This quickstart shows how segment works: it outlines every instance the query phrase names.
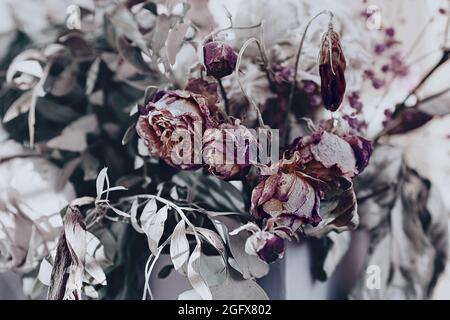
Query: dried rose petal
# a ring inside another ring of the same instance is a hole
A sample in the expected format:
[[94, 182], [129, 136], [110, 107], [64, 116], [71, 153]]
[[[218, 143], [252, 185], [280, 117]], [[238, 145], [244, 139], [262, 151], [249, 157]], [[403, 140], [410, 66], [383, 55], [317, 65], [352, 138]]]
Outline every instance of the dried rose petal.
[[245, 246], [245, 250], [248, 254], [257, 256], [264, 261], [268, 263], [271, 263], [283, 257], [285, 249], [285, 245], [284, 240], [280, 237], [272, 233], [265, 231], [259, 231], [250, 236], [247, 240]]
[[323, 102], [326, 108], [332, 111], [336, 111], [342, 102], [345, 93], [346, 85], [345, 75], [344, 75], [346, 67], [346, 61], [341, 46], [339, 35], [330, 27], [329, 29], [322, 39], [320, 50], [319, 65], [319, 69], [321, 80], [321, 93]]
[[226, 43], [218, 41], [212, 41], [204, 44], [203, 50], [204, 66], [205, 66], [207, 75], [212, 76], [218, 79], [226, 76], [231, 74], [235, 69], [238, 57], [236, 53], [230, 45]]
[[285, 250], [285, 244], [283, 239], [275, 235], [271, 234], [270, 235], [270, 236], [266, 241], [263, 247], [258, 250], [257, 253], [259, 257], [263, 260], [268, 263], [270, 263], [274, 262], [279, 259], [282, 258]]
[[357, 174], [356, 167], [356, 159], [353, 150], [348, 142], [336, 135], [324, 131], [319, 143], [310, 145], [310, 149], [316, 161], [320, 162], [324, 167], [328, 169], [335, 166], [339, 169], [342, 176], [351, 177]]
[[291, 145], [288, 150], [287, 155], [292, 158], [295, 154], [297, 164], [305, 173], [328, 180], [332, 179], [337, 176], [342, 176], [350, 178], [355, 176], [358, 172], [356, 165], [356, 160], [354, 152], [350, 144], [342, 138], [334, 134], [323, 131], [318, 131], [309, 136], [301, 137], [297, 138]]
[[207, 98], [209, 106], [213, 106], [218, 102], [219, 98], [217, 91], [218, 87], [217, 82], [209, 82], [205, 80], [198, 78], [190, 78], [185, 86], [185, 90], [193, 93], [200, 94]]

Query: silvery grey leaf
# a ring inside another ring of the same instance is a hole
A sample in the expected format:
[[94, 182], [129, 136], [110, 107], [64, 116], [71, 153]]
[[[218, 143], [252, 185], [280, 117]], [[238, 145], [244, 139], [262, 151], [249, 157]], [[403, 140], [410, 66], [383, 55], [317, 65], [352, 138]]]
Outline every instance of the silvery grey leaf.
[[145, 62], [141, 54], [141, 50], [137, 47], [132, 45], [129, 41], [125, 36], [119, 36], [116, 41], [116, 46], [121, 56], [136, 69], [139, 73], [146, 73], [151, 72], [149, 65]]
[[269, 271], [269, 265], [256, 256], [247, 254], [245, 251], [245, 245], [250, 233], [244, 231], [234, 235], [229, 235], [230, 232], [242, 226], [239, 222], [232, 218], [227, 216], [218, 216], [213, 219], [220, 222], [227, 230], [226, 235], [228, 239], [227, 243], [229, 247], [230, 251], [240, 270], [244, 279], [256, 278], [260, 278], [266, 275]]
[[186, 275], [187, 269], [186, 267], [190, 252], [189, 249], [189, 243], [186, 236], [185, 221], [181, 219], [176, 226], [173, 232], [171, 237], [170, 250], [170, 256], [172, 260], [173, 265], [176, 271], [180, 272], [181, 274]]
[[153, 97], [158, 90], [158, 87], [156, 86], [149, 86], [145, 89], [144, 98], [144, 105], [147, 105]]
[[99, 73], [101, 60], [98, 56], [91, 65], [87, 73], [86, 80], [85, 91], [87, 95], [89, 95], [93, 93], [96, 85]]
[[200, 234], [206, 241], [212, 245], [223, 258], [226, 262], [226, 249], [221, 237], [215, 232], [209, 229], [200, 227], [196, 227], [196, 231], [200, 233]]
[[206, 281], [202, 277], [200, 273], [201, 253], [201, 245], [197, 244], [189, 259], [187, 270], [187, 277], [193, 288], [200, 297], [204, 300], [211, 300], [212, 298], [211, 292], [207, 285]]
[[148, 49], [139, 30], [139, 27], [136, 22], [131, 12], [123, 6], [119, 5], [120, 6], [116, 6], [112, 12], [108, 14], [109, 21], [110, 21], [114, 28], [114, 33], [116, 37], [121, 35], [125, 36], [134, 42], [144, 53], [148, 54]]
[[223, 258], [219, 255], [208, 255], [202, 254], [200, 260], [200, 273], [202, 277], [205, 281], [208, 287], [211, 288], [215, 286], [219, 286], [225, 282], [228, 276], [228, 267], [226, 263]]
[[330, 232], [327, 236], [319, 239], [313, 238], [310, 239], [312, 248], [313, 262], [313, 268], [312, 268], [314, 276], [319, 280], [324, 281], [329, 278], [330, 278], [336, 268], [342, 260], [342, 259], [349, 249], [351, 240], [351, 234], [347, 232], [338, 233], [334, 232]]
[[32, 99], [32, 92], [26, 92], [23, 94], [13, 102], [6, 112], [3, 118], [3, 123], [6, 123], [14, 119], [20, 115], [29, 111], [31, 107]]
[[151, 215], [147, 214], [144, 217], [144, 211], [141, 216], [141, 221], [142, 229], [147, 236], [149, 248], [152, 253], [156, 256], [158, 252], [159, 242], [163, 234], [164, 230], [165, 221], [166, 221], [169, 208], [168, 206], [164, 206], [155, 213]]
[[[219, 285], [210, 288], [213, 300], [253, 300], [258, 301], [265, 300], [269, 300], [268, 296], [262, 288], [253, 280], [249, 279], [245, 280], [236, 272], [232, 272], [231, 271], [232, 275], [228, 276], [226, 281]], [[189, 290], [184, 292], [179, 295], [178, 300], [197, 300], [201, 298], [195, 290]]]
[[130, 218], [131, 224], [136, 231], [142, 234], [144, 234], [144, 232], [138, 222], [137, 216], [138, 206], [138, 201], [136, 198], [132, 203], [130, 211]]
[[180, 23], [175, 25], [172, 29], [169, 30], [166, 42], [166, 50], [168, 58], [169, 63], [173, 66], [175, 64], [177, 55], [182, 45], [184, 38], [189, 27], [188, 23]]
[[162, 14], [157, 16], [156, 26], [152, 32], [151, 46], [150, 46], [154, 54], [159, 55], [160, 51], [164, 46], [170, 29], [170, 20], [168, 16], [164, 14]]

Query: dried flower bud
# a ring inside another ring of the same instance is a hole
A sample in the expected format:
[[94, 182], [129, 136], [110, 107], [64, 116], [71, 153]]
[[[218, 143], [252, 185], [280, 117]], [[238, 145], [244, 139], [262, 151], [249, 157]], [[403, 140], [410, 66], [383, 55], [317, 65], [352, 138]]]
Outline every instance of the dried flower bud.
[[226, 43], [218, 41], [213, 41], [206, 43], [203, 47], [203, 60], [207, 75], [212, 76], [218, 79], [226, 76], [231, 74], [234, 70], [236, 66], [238, 56], [231, 46]]
[[345, 75], [344, 75], [346, 67], [346, 61], [342, 50], [339, 36], [333, 29], [331, 25], [330, 25], [329, 29], [322, 39], [320, 50], [319, 69], [321, 80], [321, 93], [324, 105], [328, 109], [335, 112], [339, 107], [343, 99], [346, 87]]

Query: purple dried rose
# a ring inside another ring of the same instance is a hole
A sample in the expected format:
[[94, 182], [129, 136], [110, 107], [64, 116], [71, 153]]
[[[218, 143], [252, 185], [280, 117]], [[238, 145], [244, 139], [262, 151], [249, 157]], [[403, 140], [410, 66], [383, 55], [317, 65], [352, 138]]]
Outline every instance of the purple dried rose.
[[[168, 92], [157, 93], [154, 100], [148, 103], [146, 107], [141, 112], [136, 128], [138, 134], [144, 141], [149, 150], [150, 155], [156, 156], [162, 159], [168, 164], [176, 168], [184, 170], [193, 170], [201, 167], [201, 153], [200, 160], [195, 152], [201, 150], [201, 137], [204, 130], [217, 126], [217, 122], [212, 116], [207, 98], [202, 95], [193, 93], [186, 91], [166, 91]], [[200, 138], [200, 148], [196, 148], [196, 136]]]
[[311, 135], [297, 138], [290, 146], [287, 152], [287, 156], [295, 157], [296, 165], [298, 169], [307, 174], [325, 181], [330, 181], [337, 177], [352, 178], [361, 173], [368, 164], [372, 151], [372, 147], [371, 142], [359, 136], [347, 134], [342, 137], [336, 134], [320, 130]]
[[339, 35], [330, 27], [329, 29], [322, 39], [320, 50], [319, 65], [319, 69], [321, 81], [321, 91], [323, 103], [328, 110], [332, 111], [336, 111], [342, 103], [346, 88], [345, 72], [346, 66], [346, 62], [341, 45]]
[[356, 159], [352, 148], [349, 143], [337, 135], [322, 130], [316, 132], [309, 136], [301, 137], [295, 139], [288, 149], [287, 154], [290, 157], [295, 158], [296, 167], [303, 172], [314, 177], [319, 177], [323, 180], [332, 180], [336, 177], [340, 176], [350, 178], [354, 177], [358, 172], [356, 165]]
[[251, 213], [253, 217], [257, 222], [261, 222], [265, 219], [275, 220], [277, 224], [289, 227], [294, 233], [302, 224], [309, 224], [316, 226], [321, 220], [319, 213], [320, 200], [319, 195], [307, 178], [298, 172], [294, 172], [288, 173], [280, 172], [266, 178], [256, 186], [252, 193], [251, 200]]
[[221, 179], [227, 180], [240, 179], [247, 173], [251, 165], [251, 161], [256, 155], [257, 140], [248, 128], [239, 124], [235, 124], [223, 123], [217, 128], [206, 130], [203, 139], [203, 158], [209, 173]]
[[367, 165], [372, 151], [372, 146], [368, 140], [354, 135], [346, 135], [342, 136], [326, 131], [324, 127], [307, 136], [297, 138], [285, 151], [281, 160], [273, 167], [277, 170], [276, 174], [265, 177], [252, 191], [250, 211], [255, 222], [269, 230], [274, 230], [278, 236], [290, 238], [295, 233], [316, 227], [323, 222], [322, 218], [329, 216], [331, 207], [325, 206], [325, 216], [321, 216], [319, 209], [322, 202], [328, 203], [336, 201], [337, 193], [348, 189], [348, 196], [333, 209], [334, 214], [338, 212], [343, 214], [336, 223], [346, 225], [354, 216], [354, 195], [350, 179], [362, 172]]
[[215, 78], [219, 79], [229, 75], [234, 72], [236, 65], [238, 56], [231, 46], [229, 44], [219, 41], [213, 41], [206, 43], [203, 47], [203, 62], [206, 70], [206, 74]]
[[274, 234], [267, 231], [259, 231], [250, 236], [246, 241], [245, 250], [248, 254], [253, 255], [257, 255], [259, 258], [268, 263], [271, 263], [283, 257], [285, 249], [284, 239]]

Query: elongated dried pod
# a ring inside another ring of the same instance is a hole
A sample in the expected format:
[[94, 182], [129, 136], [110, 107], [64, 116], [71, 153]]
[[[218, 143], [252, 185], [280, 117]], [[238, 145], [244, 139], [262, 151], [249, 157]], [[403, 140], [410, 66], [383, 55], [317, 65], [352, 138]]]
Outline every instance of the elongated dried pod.
[[323, 102], [326, 108], [331, 111], [336, 111], [342, 102], [345, 93], [346, 85], [345, 75], [344, 75], [346, 67], [346, 61], [341, 46], [339, 34], [334, 31], [331, 22], [330, 23], [328, 29], [321, 42], [319, 62], [319, 69], [321, 80], [321, 93]]

